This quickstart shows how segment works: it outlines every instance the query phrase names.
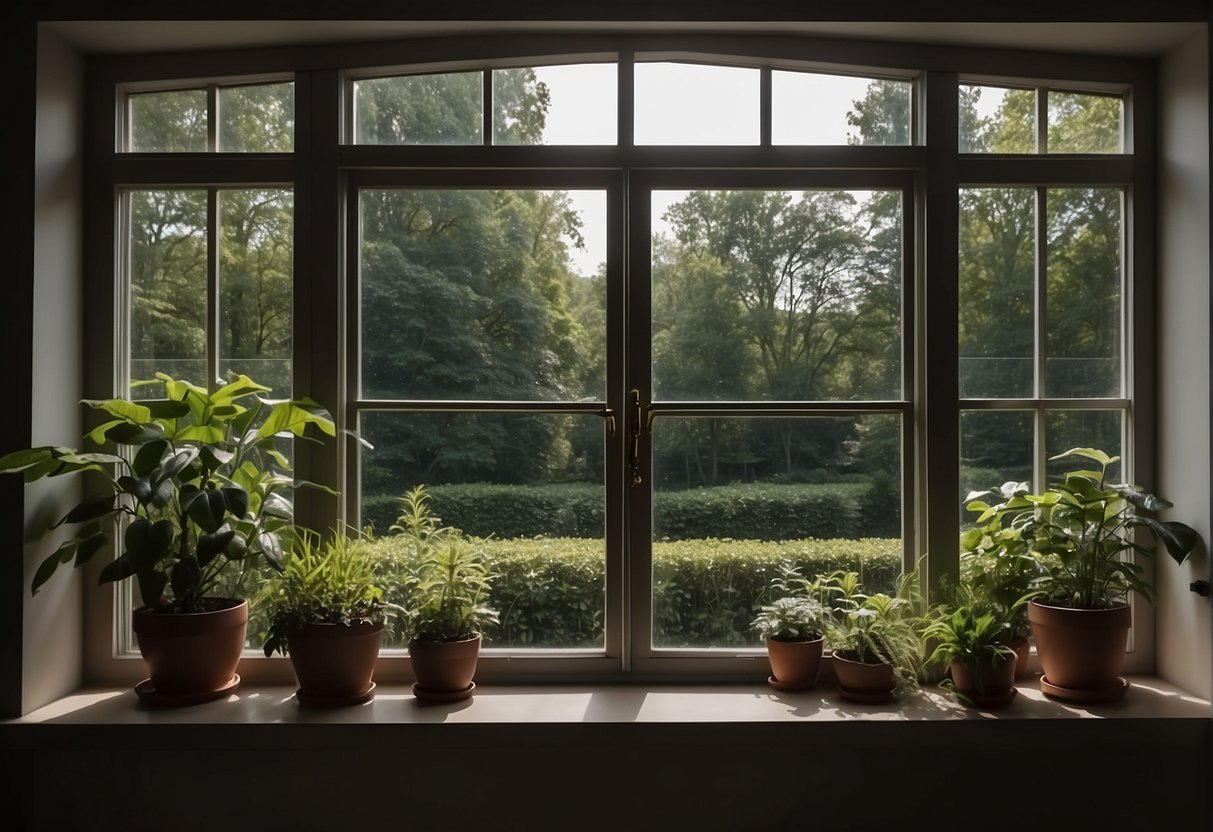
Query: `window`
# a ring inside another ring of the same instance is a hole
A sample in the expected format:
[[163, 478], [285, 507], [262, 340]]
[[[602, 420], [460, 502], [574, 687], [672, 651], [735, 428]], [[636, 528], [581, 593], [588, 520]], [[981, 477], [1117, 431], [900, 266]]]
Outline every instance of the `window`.
[[[947, 76], [934, 68], [984, 62], [967, 50], [928, 50], [914, 66], [904, 51], [857, 45], [853, 63], [822, 63], [781, 41], [755, 57], [687, 36], [656, 53], [651, 42], [621, 37], [608, 55], [601, 40], [553, 39], [548, 50], [507, 57], [464, 42], [370, 66], [354, 47], [323, 47], [335, 70], [302, 70], [265, 57], [262, 75], [227, 79], [212, 58], [182, 56], [180, 77], [212, 81], [150, 81], [141, 59], [114, 59], [123, 114], [112, 174], [120, 327], [113, 335], [121, 384], [163, 371], [216, 378], [235, 371], [319, 400], [373, 447], [297, 448], [299, 476], [339, 484], [341, 501], [300, 500], [298, 520], [316, 529], [357, 522], [382, 540], [385, 564], [402, 555], [389, 542], [405, 489], [426, 484], [436, 513], [483, 548], [500, 577], [492, 601], [502, 615], [481, 659], [485, 679], [751, 677], [762, 652], [749, 623], [781, 567], [861, 569], [868, 585], [883, 588], [924, 555], [932, 584], [955, 573], [963, 494], [1011, 479], [1041, 482], [1053, 472], [1047, 457], [1076, 444], [1122, 453], [1126, 469], [1149, 464], [1151, 448], [1135, 427], [1154, 405], [1135, 379], [1153, 358], [1134, 325], [1134, 298], [1150, 292], [1150, 264], [1141, 260], [1152, 196], [1136, 175], [1152, 163], [1128, 104], [1149, 93], [1138, 64], [1058, 58], [1050, 78], [1087, 80], [1037, 82], [1012, 65], [1001, 75]], [[402, 644], [390, 644], [383, 677], [406, 672]], [[285, 672], [249, 654], [251, 676]]]

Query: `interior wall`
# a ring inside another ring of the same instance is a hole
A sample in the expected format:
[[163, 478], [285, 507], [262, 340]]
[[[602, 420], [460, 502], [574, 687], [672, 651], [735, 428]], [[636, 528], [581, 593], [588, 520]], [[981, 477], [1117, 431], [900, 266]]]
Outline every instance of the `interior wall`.
[[1157, 671], [1162, 677], [1207, 699], [1213, 688], [1213, 645], [1209, 600], [1189, 591], [1191, 581], [1209, 577], [1210, 509], [1210, 235], [1209, 190], [1210, 182], [1208, 36], [1203, 32], [1167, 54], [1160, 64], [1159, 186], [1158, 359], [1158, 492], [1176, 505], [1165, 517], [1189, 523], [1200, 532], [1205, 545], [1184, 564], [1178, 565], [1161, 550], [1156, 562]]
[[[31, 442], [34, 446], [48, 444], [78, 446], [82, 430], [79, 399], [81, 368], [81, 196], [82, 174], [81, 130], [83, 62], [80, 55], [55, 35], [40, 29], [38, 36], [36, 138], [34, 173], [33, 368], [30, 403], [32, 411]], [[81, 578], [65, 567], [34, 597], [27, 591], [35, 569], [68, 534], [63, 530], [26, 542], [23, 605], [22, 711], [28, 712], [80, 686], [82, 661]], [[27, 486], [25, 496], [25, 525], [31, 532], [62, 516], [79, 498], [79, 483], [69, 480], [44, 480]]]

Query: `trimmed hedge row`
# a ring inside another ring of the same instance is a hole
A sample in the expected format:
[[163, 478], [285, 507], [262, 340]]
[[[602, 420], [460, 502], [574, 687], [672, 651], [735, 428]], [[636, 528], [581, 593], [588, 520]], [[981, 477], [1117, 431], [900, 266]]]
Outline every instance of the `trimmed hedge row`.
[[[733, 647], [760, 646], [749, 626], [759, 607], [770, 600], [770, 583], [784, 564], [798, 566], [806, 577], [840, 569], [859, 571], [870, 591], [891, 590], [902, 565], [899, 539], [807, 539], [778, 542], [747, 540], [709, 539], [654, 543], [654, 607], [656, 644], [663, 647]], [[496, 575], [489, 603], [500, 612], [501, 625], [486, 633], [486, 647], [529, 647], [568, 648], [601, 646], [605, 579], [602, 541], [582, 538], [536, 538], [505, 540], [470, 539], [468, 544], [482, 548]], [[373, 542], [372, 548], [387, 574], [412, 553], [404, 537], [385, 537]], [[408, 588], [389, 588], [390, 601], [409, 607]]]
[[[663, 540], [722, 538], [765, 540], [816, 538], [821, 539], [899, 536], [900, 528], [897, 493], [890, 485], [881, 483], [835, 483], [827, 484], [747, 484], [681, 491], [658, 491], [654, 496], [656, 538]], [[432, 511], [446, 524], [472, 536], [501, 538], [564, 537], [601, 537], [604, 523], [603, 488], [590, 483], [531, 486], [470, 484], [428, 486]], [[362, 524], [371, 526], [377, 535], [386, 535], [400, 511], [400, 497], [390, 495], [369, 496], [363, 503]]]

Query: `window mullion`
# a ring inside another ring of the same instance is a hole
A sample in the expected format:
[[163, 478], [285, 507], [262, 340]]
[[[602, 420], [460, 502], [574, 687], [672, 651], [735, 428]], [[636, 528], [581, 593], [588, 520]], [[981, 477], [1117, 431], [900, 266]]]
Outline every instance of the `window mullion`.
[[219, 271], [219, 235], [220, 231], [218, 189], [210, 186], [207, 190], [207, 266], [206, 339], [207, 389], [213, 391], [219, 377], [220, 328]]
[[[1046, 483], [1046, 458], [1047, 438], [1045, 434], [1047, 421], [1044, 400], [1046, 396], [1046, 341], [1048, 329], [1047, 315], [1048, 201], [1048, 188], [1038, 187], [1035, 194], [1036, 203], [1035, 230], [1036, 245], [1035, 258], [1035, 304], [1034, 367], [1033, 372], [1034, 395], [1040, 404], [1035, 408], [1034, 455], [1034, 478], [1037, 491], [1044, 490]], [[1044, 90], [1037, 94], [1043, 97]]]

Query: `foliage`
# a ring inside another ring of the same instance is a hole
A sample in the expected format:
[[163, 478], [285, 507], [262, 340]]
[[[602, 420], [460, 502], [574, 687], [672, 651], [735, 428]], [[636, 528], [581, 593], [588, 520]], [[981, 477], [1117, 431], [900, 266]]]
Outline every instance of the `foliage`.
[[832, 593], [832, 613], [827, 628], [827, 640], [833, 649], [845, 658], [857, 661], [886, 664], [892, 668], [897, 690], [906, 690], [917, 686], [923, 666], [923, 642], [920, 634], [926, 609], [918, 584], [917, 572], [905, 573], [899, 577], [894, 593], [867, 593], [859, 575], [854, 572], [836, 572], [821, 579], [826, 590]]
[[309, 624], [338, 624], [348, 626], [359, 622], [384, 623], [392, 607], [383, 602], [383, 590], [378, 584], [368, 539], [352, 539], [343, 533], [334, 532], [324, 540], [314, 533], [305, 532], [298, 535], [281, 574], [264, 583], [256, 599], [263, 613], [269, 616], [270, 626], [264, 646], [265, 656], [271, 656], [276, 651], [287, 656], [289, 632]]
[[827, 608], [822, 602], [822, 584], [817, 581], [810, 582], [801, 578], [797, 568], [785, 564], [781, 569], [781, 574], [772, 581], [772, 593], [779, 595], [771, 603], [762, 605], [758, 614], [751, 625], [763, 640], [796, 641], [816, 639], [823, 636], [826, 628]]
[[170, 608], [176, 612], [196, 612], [225, 569], [253, 563], [260, 556], [276, 569], [281, 569], [284, 544], [294, 537], [293, 506], [288, 494], [296, 485], [288, 459], [275, 447], [279, 437], [309, 438], [309, 426], [330, 437], [336, 434], [329, 412], [310, 399], [272, 401], [264, 397], [271, 390], [242, 375], [213, 392], [159, 373], [166, 394], [164, 399], [133, 401], [121, 399], [84, 401], [90, 408], [111, 417], [85, 436], [96, 445], [111, 445], [114, 453], [84, 453], [71, 448], [46, 446], [10, 453], [0, 460], [0, 473], [22, 473], [26, 481], [93, 471], [103, 480], [104, 489], [92, 494], [56, 523], [78, 525], [78, 532], [38, 566], [31, 586], [35, 593], [62, 564], [82, 565], [107, 544], [120, 520], [123, 531], [117, 557], [101, 571], [102, 583], [136, 577], [145, 606]]
[[922, 632], [923, 639], [936, 645], [928, 660], [929, 664], [949, 665], [954, 661], [960, 662], [978, 682], [977, 694], [984, 694], [984, 670], [993, 667], [999, 659], [1014, 660], [1016, 654], [1009, 642], [1014, 633], [1013, 624], [992, 612], [984, 612], [973, 606], [963, 604], [955, 607], [945, 606], [938, 607]]
[[1028, 628], [1026, 601], [1040, 592], [1033, 587], [1044, 575], [1042, 567], [1030, 551], [1028, 543], [1016, 530], [1007, 528], [991, 528], [991, 524], [966, 531], [961, 538], [962, 550], [960, 564], [962, 586], [972, 595], [972, 600], [1007, 624], [1015, 635], [1027, 635]]
[[424, 486], [417, 486], [404, 497], [402, 514], [392, 530], [408, 538], [413, 555], [407, 580], [412, 589], [410, 600], [416, 605], [408, 610], [410, 638], [434, 641], [451, 641], [465, 639], [477, 634], [486, 626], [498, 623], [498, 614], [486, 602], [493, 578], [482, 549], [465, 539], [456, 529], [441, 526], [437, 517], [430, 513], [428, 505], [429, 497]]
[[[1142, 566], [1121, 557], [1136, 554], [1151, 558], [1152, 550], [1134, 541], [1133, 532], [1138, 529], [1149, 530], [1179, 564], [1185, 561], [1200, 539], [1196, 530], [1178, 521], [1161, 521], [1149, 515], [1172, 504], [1151, 494], [1138, 485], [1107, 482], [1108, 468], [1120, 460], [1094, 448], [1075, 448], [1051, 459], [1075, 457], [1095, 463], [1095, 467], [1066, 472], [1062, 480], [1039, 494], [1031, 494], [1026, 483], [1010, 484], [983, 494], [971, 494], [965, 503], [969, 511], [979, 514], [977, 521], [982, 537], [978, 544], [986, 551], [1001, 557], [1019, 556], [1026, 548], [1046, 572], [1039, 584], [1045, 595], [1055, 602], [1083, 609], [1105, 608], [1120, 602], [1133, 591], [1151, 601], [1154, 589], [1142, 578]], [[982, 498], [994, 496], [993, 504]]]

